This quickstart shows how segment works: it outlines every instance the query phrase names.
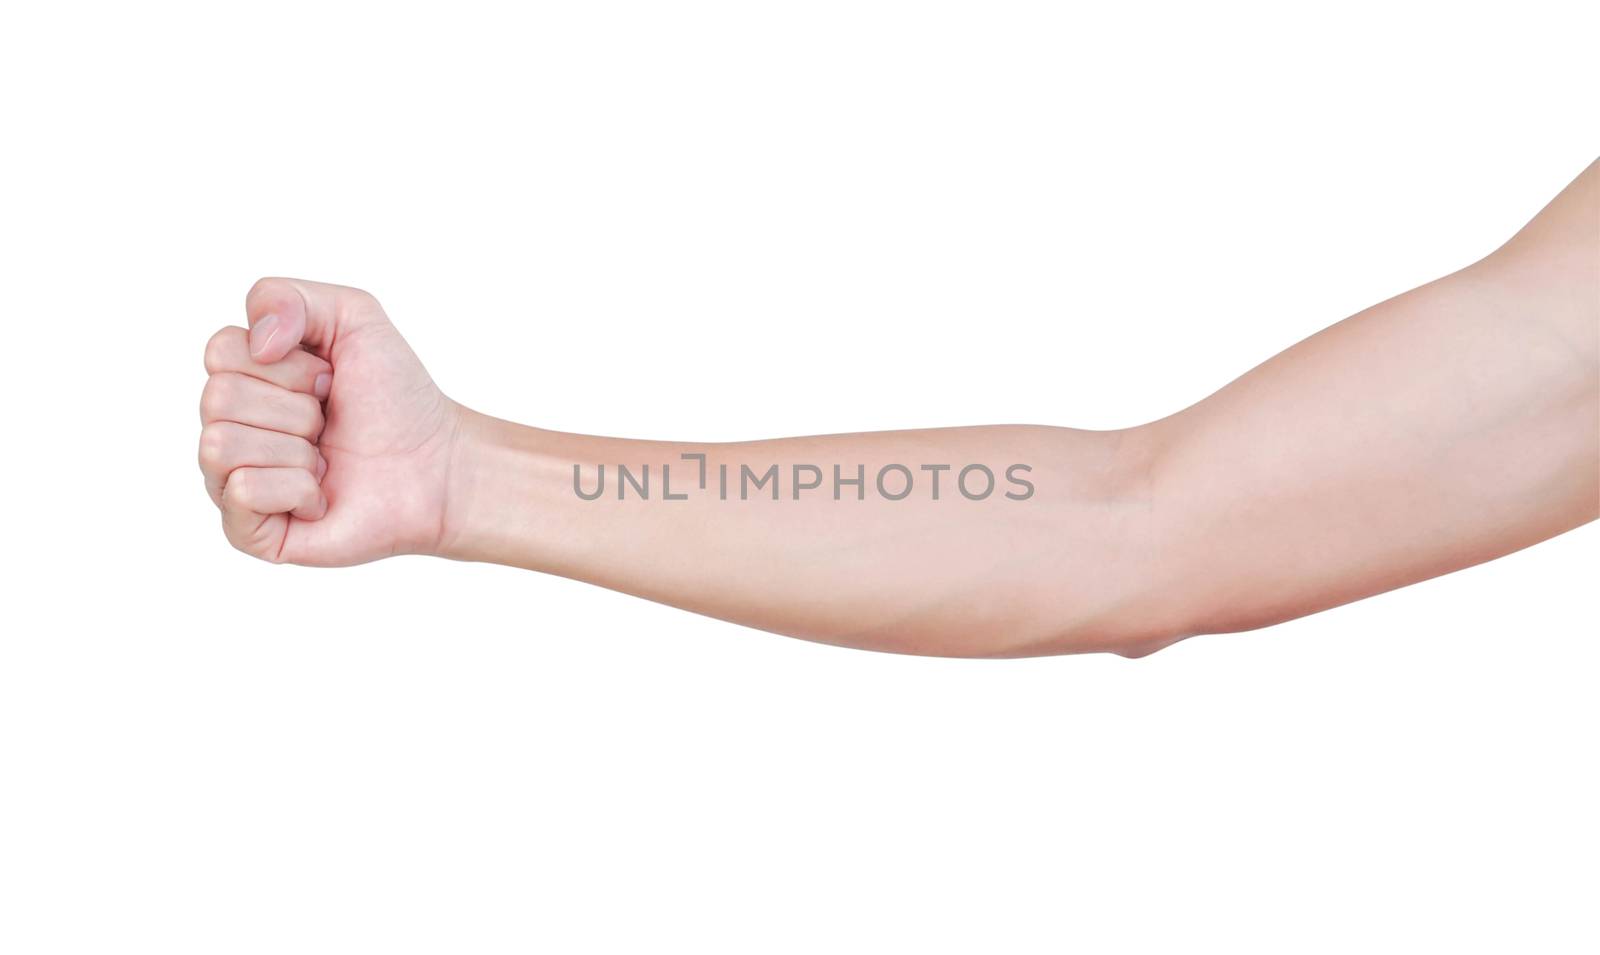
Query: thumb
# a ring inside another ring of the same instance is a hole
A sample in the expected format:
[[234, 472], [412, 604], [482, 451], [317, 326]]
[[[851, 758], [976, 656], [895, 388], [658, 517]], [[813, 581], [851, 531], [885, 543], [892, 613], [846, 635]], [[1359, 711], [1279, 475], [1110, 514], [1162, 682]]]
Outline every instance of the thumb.
[[258, 280], [246, 296], [250, 356], [256, 361], [269, 364], [278, 361], [300, 345], [328, 360], [339, 337], [365, 325], [387, 321], [380, 305], [371, 295], [358, 289], [297, 279], [271, 277]]

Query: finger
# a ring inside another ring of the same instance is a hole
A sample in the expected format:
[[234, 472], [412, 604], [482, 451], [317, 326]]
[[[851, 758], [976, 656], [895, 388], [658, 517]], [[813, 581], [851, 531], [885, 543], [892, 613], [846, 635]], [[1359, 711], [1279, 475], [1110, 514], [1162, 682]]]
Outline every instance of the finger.
[[358, 289], [288, 278], [263, 278], [255, 283], [247, 295], [247, 318], [250, 326], [249, 349], [251, 356], [260, 363], [269, 364], [279, 361], [297, 345], [303, 345], [325, 358], [330, 356], [339, 337], [367, 325], [388, 322], [381, 307], [371, 295]]
[[227, 529], [231, 542], [236, 531], [245, 531], [245, 537], [261, 526], [262, 518], [279, 513], [288, 513], [304, 520], [319, 520], [328, 510], [328, 502], [315, 478], [303, 467], [240, 467], [227, 477], [227, 485], [222, 486], [222, 528]]
[[223, 492], [221, 508], [225, 535], [234, 547], [258, 557], [273, 559], [280, 553], [288, 530], [288, 515], [307, 521], [319, 520], [326, 513], [326, 500], [310, 472], [296, 468], [239, 468], [231, 474]]
[[203, 390], [200, 404], [202, 424], [225, 421], [296, 435], [314, 441], [320, 436], [324, 421], [321, 403], [313, 396], [279, 387], [241, 373], [221, 372], [211, 376]]
[[205, 348], [205, 366], [208, 373], [236, 372], [254, 377], [286, 389], [312, 395], [325, 401], [331, 385], [332, 366], [326, 361], [300, 348], [291, 349], [282, 359], [270, 364], [257, 363], [251, 356], [246, 328], [228, 325], [212, 335]]
[[326, 462], [317, 448], [304, 438], [280, 432], [255, 428], [229, 421], [217, 421], [203, 427], [199, 444], [199, 461], [208, 491], [219, 507], [228, 477], [234, 471], [243, 467], [266, 468], [297, 468], [309, 471], [319, 480], [326, 471]]

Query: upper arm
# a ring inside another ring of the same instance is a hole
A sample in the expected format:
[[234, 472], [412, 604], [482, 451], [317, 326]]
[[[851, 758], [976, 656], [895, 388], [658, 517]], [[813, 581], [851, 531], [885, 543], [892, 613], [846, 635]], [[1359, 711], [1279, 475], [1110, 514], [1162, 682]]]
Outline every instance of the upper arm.
[[1594, 165], [1504, 248], [1472, 267], [1374, 306], [1290, 348], [1195, 406], [1149, 427], [1155, 452], [1149, 488], [1151, 510], [1164, 544], [1157, 569], [1190, 633], [1243, 629], [1287, 619], [1500, 556], [1600, 517], [1600, 165]]

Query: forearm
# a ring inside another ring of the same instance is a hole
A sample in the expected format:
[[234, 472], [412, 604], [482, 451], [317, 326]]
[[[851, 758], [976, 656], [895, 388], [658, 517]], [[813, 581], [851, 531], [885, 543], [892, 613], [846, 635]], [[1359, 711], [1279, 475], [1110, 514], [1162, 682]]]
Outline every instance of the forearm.
[[686, 444], [589, 437], [528, 428], [468, 412], [463, 418], [448, 524], [440, 547], [445, 556], [502, 563], [562, 575], [763, 629], [825, 642], [880, 650], [972, 656], [1127, 649], [1171, 640], [1176, 625], [1151, 587], [1146, 447], [1140, 431], [1090, 432], [1048, 427], [1006, 426], [823, 436], [728, 444]]

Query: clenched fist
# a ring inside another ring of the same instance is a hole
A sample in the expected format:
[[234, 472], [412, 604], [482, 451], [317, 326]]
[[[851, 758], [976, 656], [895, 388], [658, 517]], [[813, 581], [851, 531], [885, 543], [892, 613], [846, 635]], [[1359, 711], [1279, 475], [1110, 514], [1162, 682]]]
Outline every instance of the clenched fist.
[[230, 325], [213, 335], [204, 351], [208, 379], [201, 398], [200, 464], [210, 496], [220, 509], [226, 538], [238, 549], [262, 559], [313, 565], [349, 565], [397, 554], [435, 551], [443, 529], [450, 465], [462, 410], [442, 393], [373, 297], [356, 289], [290, 279], [270, 278], [257, 281], [245, 299], [249, 329]]

